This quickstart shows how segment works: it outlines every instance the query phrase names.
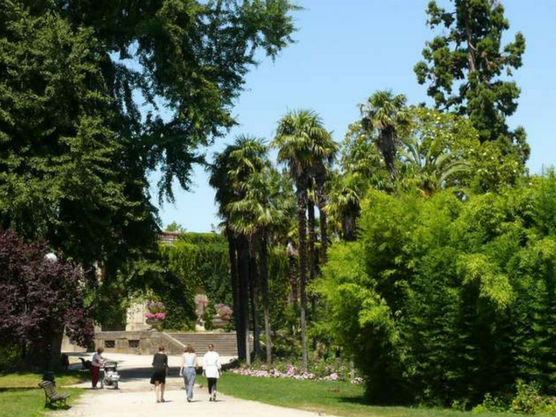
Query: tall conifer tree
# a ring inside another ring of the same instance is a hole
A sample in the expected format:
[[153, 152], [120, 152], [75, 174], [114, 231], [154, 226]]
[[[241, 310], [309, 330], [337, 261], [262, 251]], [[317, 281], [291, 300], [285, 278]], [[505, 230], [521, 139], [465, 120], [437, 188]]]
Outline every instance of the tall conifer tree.
[[512, 115], [516, 111], [520, 90], [511, 78], [515, 69], [521, 67], [523, 54], [525, 50], [525, 38], [520, 32], [516, 33], [513, 41], [503, 46], [502, 38], [510, 26], [505, 16], [504, 8], [500, 1], [492, 0], [451, 0], [454, 7], [450, 10], [440, 7], [436, 1], [431, 1], [427, 7], [428, 25], [433, 29], [441, 28], [442, 32], [426, 45], [423, 51], [424, 61], [419, 62], [414, 69], [420, 84], [428, 84], [428, 95], [434, 99], [437, 108], [468, 116], [479, 133], [482, 141], [494, 141], [500, 146], [504, 153], [519, 156], [523, 163], [527, 160], [530, 150], [526, 142], [526, 135], [522, 126], [512, 130], [508, 127], [506, 118]]

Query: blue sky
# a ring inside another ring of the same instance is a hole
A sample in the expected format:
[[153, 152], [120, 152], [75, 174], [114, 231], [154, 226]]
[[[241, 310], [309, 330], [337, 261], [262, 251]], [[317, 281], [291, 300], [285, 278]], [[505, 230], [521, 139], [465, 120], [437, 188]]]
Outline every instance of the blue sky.
[[[406, 93], [410, 104], [426, 101], [425, 87], [418, 85], [412, 68], [421, 58], [421, 52], [425, 42], [431, 39], [432, 33], [425, 24], [425, 9], [429, 0], [297, 0], [306, 9], [296, 14], [296, 20], [299, 30], [294, 36], [297, 42], [283, 51], [275, 62], [265, 59], [247, 75], [246, 89], [241, 96], [233, 112], [240, 124], [206, 151], [210, 161], [214, 152], [220, 150], [240, 133], [247, 133], [269, 139], [273, 137], [277, 120], [289, 109], [308, 108], [318, 111], [336, 140], [341, 141], [348, 125], [359, 117], [357, 106], [378, 89], [391, 89], [396, 93]], [[519, 108], [510, 121], [510, 125], [524, 125], [532, 151], [528, 165], [532, 172], [540, 172], [543, 167], [556, 165], [556, 91], [554, 77], [556, 73], [556, 28], [554, 22], [556, 11], [556, 0], [502, 0], [511, 25], [510, 34], [519, 31], [524, 33], [527, 43], [523, 67], [516, 72], [515, 79], [522, 90]], [[212, 224], [218, 224], [213, 190], [209, 187], [206, 173], [199, 166], [194, 172], [194, 185], [189, 193], [176, 188], [176, 201], [174, 205], [166, 203], [160, 208], [160, 216], [164, 225], [176, 220], [188, 230], [197, 232], [210, 231]]]

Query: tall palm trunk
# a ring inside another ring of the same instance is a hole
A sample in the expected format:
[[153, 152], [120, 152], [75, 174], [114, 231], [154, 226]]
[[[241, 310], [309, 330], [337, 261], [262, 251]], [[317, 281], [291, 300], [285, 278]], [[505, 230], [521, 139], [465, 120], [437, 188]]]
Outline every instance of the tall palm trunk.
[[309, 282], [313, 282], [317, 275], [316, 255], [315, 244], [316, 240], [315, 227], [315, 206], [313, 200], [309, 197], [307, 202], [308, 212], [308, 226], [309, 248]]
[[287, 246], [288, 267], [288, 271], [290, 282], [292, 294], [292, 306], [297, 309], [299, 299], [298, 288], [298, 276], [297, 271], [296, 252], [291, 242], [289, 242]]
[[254, 354], [257, 359], [262, 359], [260, 336], [259, 313], [259, 283], [257, 267], [256, 248], [256, 237], [251, 234], [249, 241], [249, 281], [250, 287], [249, 289], [251, 301], [251, 310], [253, 326], [253, 336]]
[[236, 335], [239, 360], [246, 360], [246, 355], [245, 346], [243, 342], [245, 339], [243, 324], [243, 319], [241, 315], [240, 300], [240, 289], [238, 277], [237, 247], [235, 238], [229, 230], [227, 233], [228, 243], [228, 249], [230, 261], [231, 281], [233, 302], [234, 318], [234, 322], [236, 330]]
[[343, 227], [344, 239], [347, 241], [355, 241], [357, 236], [357, 220], [360, 215], [360, 207], [358, 203], [350, 203], [344, 213], [343, 218]]
[[[314, 282], [318, 274], [317, 269], [316, 259], [317, 257], [315, 247], [316, 238], [315, 231], [315, 206], [314, 202], [310, 196], [308, 199], [308, 226], [309, 248], [309, 283]], [[313, 294], [310, 298], [311, 303], [311, 307], [312, 317], [315, 321], [316, 309], [316, 298]]]
[[325, 173], [318, 173], [316, 177], [316, 188], [317, 202], [319, 210], [320, 231], [321, 237], [320, 260], [322, 265], [326, 264], [327, 260], [328, 237], [327, 222], [326, 204], [325, 183]]
[[238, 239], [239, 288], [239, 295], [240, 309], [243, 322], [242, 327], [244, 339], [242, 343], [244, 347], [246, 355], [245, 359], [247, 364], [250, 365], [251, 361], [251, 353], [249, 339], [250, 338], [249, 331], [249, 252], [249, 246], [246, 236], [239, 236]]
[[270, 310], [269, 284], [268, 267], [268, 245], [266, 233], [264, 230], [261, 237], [260, 254], [260, 276], [262, 285], [263, 299], [264, 307], [263, 305], [266, 345], [266, 361], [269, 366], [272, 361], [272, 338], [271, 333]]
[[396, 180], [395, 159], [396, 155], [395, 130], [393, 127], [389, 126], [380, 131], [380, 140], [379, 147], [387, 168], [390, 174], [392, 180]]
[[307, 212], [307, 188], [300, 180], [297, 185], [298, 211], [299, 241], [299, 253], [300, 297], [300, 317], [302, 348], [302, 366], [303, 370], [307, 370], [308, 360], [307, 331], [306, 319], [307, 301], [306, 289], [307, 279], [307, 243], [306, 239], [307, 229], [306, 210]]

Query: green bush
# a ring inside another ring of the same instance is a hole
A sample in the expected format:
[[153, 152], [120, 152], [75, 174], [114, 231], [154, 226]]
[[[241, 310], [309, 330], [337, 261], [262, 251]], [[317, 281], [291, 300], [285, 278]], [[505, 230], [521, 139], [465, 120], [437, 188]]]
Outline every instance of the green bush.
[[540, 384], [536, 382], [526, 383], [522, 380], [518, 380], [516, 384], [516, 393], [514, 396], [498, 397], [494, 397], [487, 393], [483, 401], [480, 405], [473, 408], [473, 413], [494, 412], [505, 413], [503, 412], [518, 414], [533, 414], [556, 415], [556, 397], [551, 397], [541, 394], [541, 388]]
[[544, 176], [529, 178], [527, 183], [497, 192], [467, 197], [462, 201], [456, 193], [443, 191], [430, 198], [423, 198], [416, 193], [396, 196], [372, 191], [362, 207], [360, 222], [360, 238], [357, 242], [336, 244], [330, 251], [330, 259], [318, 288], [328, 307], [326, 315], [331, 333], [345, 352], [352, 355], [365, 380], [369, 400], [385, 403], [401, 401], [449, 405], [454, 400], [476, 404], [488, 393], [505, 392], [518, 379], [539, 381], [547, 390], [556, 390], [556, 330], [553, 325], [556, 320], [556, 179], [553, 171]]

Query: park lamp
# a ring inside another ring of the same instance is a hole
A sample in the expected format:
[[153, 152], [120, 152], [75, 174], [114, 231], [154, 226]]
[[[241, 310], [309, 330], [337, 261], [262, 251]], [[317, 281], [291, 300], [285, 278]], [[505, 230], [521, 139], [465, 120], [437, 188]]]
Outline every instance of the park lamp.
[[58, 262], [58, 258], [54, 253], [50, 252], [51, 253], [47, 253], [44, 257], [45, 260], [52, 263], [56, 263]]
[[[55, 378], [54, 371], [52, 368], [52, 350], [49, 346], [49, 354], [47, 358], [47, 363], [46, 370], [42, 378], [43, 381], [49, 381], [55, 384]], [[44, 260], [49, 263], [54, 264], [58, 263], [58, 257], [54, 253], [50, 252], [44, 256]]]

